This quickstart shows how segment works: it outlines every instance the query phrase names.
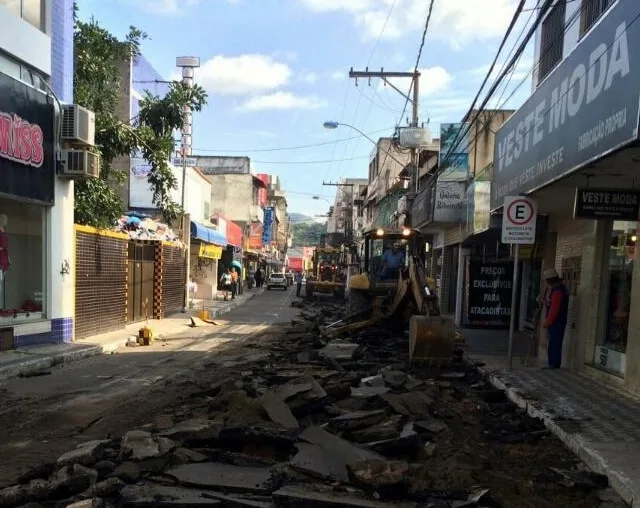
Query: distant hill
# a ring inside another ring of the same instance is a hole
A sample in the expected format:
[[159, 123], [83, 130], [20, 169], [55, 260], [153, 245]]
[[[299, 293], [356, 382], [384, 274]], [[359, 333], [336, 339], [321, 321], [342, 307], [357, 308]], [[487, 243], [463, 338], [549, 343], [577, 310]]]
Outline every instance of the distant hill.
[[323, 222], [318, 222], [315, 218], [299, 213], [292, 213], [289, 215], [291, 223], [291, 228], [293, 235], [293, 247], [300, 247], [306, 245], [316, 245], [320, 240], [320, 236], [326, 232], [326, 224]]

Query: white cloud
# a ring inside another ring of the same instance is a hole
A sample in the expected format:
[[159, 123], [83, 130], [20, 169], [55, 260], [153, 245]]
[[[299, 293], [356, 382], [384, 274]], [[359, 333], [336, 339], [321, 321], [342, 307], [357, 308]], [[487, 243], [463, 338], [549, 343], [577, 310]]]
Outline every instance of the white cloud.
[[[199, 4], [201, 0], [146, 0], [142, 2], [136, 2], [136, 5], [150, 12], [163, 15], [173, 15], [185, 13], [187, 7], [191, 7]], [[231, 4], [237, 3], [241, 0], [215, 0]], [[126, 0], [132, 3], [132, 0]]]
[[348, 73], [344, 71], [334, 71], [329, 74], [330, 79], [335, 80], [339, 80], [348, 79]]
[[243, 95], [264, 92], [276, 89], [288, 83], [292, 74], [290, 67], [286, 64], [274, 60], [271, 56], [259, 54], [246, 54], [237, 56], [231, 56], [218, 55], [203, 63], [200, 69], [196, 70], [196, 82], [212, 93], [224, 95]]
[[[482, 41], [503, 35], [515, 10], [516, 0], [485, 0], [481, 1], [461, 0], [443, 0], [435, 2], [429, 30], [429, 35], [445, 40], [455, 48], [475, 40]], [[394, 0], [297, 0], [312, 11], [318, 13], [343, 12], [353, 17], [356, 26], [366, 38], [378, 38]], [[397, 0], [382, 36], [387, 39], [395, 39], [403, 36], [410, 32], [418, 32], [423, 29], [429, 2], [422, 0]]]
[[[419, 89], [421, 97], [428, 97], [447, 89], [450, 85], [453, 79], [447, 70], [439, 66], [419, 69], [421, 74], [419, 82]], [[400, 89], [404, 91], [408, 90], [411, 81], [410, 78], [392, 78], [388, 81]], [[386, 85], [381, 79], [379, 87], [382, 88]]]
[[[533, 62], [531, 59], [520, 59], [512, 72], [511, 79], [514, 83], [516, 83], [530, 77], [532, 72]], [[477, 67], [469, 71], [469, 74], [483, 80], [490, 68], [490, 63]], [[497, 62], [488, 81], [491, 82], [503, 71], [504, 62]]]
[[303, 72], [298, 75], [297, 78], [299, 81], [304, 82], [310, 84], [314, 84], [318, 81], [319, 77], [317, 73], [312, 71], [307, 71], [309, 72]]
[[250, 112], [268, 110], [313, 109], [318, 109], [326, 107], [328, 103], [316, 96], [297, 96], [289, 92], [279, 91], [274, 93], [252, 97], [243, 103], [237, 108], [239, 111]]

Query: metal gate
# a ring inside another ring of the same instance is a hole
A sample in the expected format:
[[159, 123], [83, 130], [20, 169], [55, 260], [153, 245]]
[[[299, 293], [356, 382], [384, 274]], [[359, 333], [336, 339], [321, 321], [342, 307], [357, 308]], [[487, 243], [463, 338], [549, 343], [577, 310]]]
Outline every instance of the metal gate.
[[152, 243], [130, 241], [128, 247], [128, 305], [127, 318], [128, 322], [133, 322], [153, 317], [154, 301], [154, 291], [155, 245]]

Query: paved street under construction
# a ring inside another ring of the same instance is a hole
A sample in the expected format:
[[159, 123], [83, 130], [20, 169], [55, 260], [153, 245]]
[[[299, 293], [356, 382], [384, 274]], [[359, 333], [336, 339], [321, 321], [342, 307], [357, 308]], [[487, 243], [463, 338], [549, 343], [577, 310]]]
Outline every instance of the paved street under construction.
[[5, 432], [0, 451], [2, 463], [0, 506], [92, 506], [111, 506], [356, 507], [408, 506], [453, 507], [624, 507], [607, 485], [607, 478], [590, 472], [536, 420], [524, 415], [464, 361], [438, 370], [406, 365], [406, 336], [380, 327], [353, 334], [352, 341], [325, 341], [316, 333], [320, 326], [340, 318], [343, 306], [332, 302], [300, 302], [289, 292], [266, 292], [229, 314], [226, 322], [193, 328], [150, 347], [129, 348], [59, 368], [40, 376], [12, 380], [4, 383], [0, 423]]

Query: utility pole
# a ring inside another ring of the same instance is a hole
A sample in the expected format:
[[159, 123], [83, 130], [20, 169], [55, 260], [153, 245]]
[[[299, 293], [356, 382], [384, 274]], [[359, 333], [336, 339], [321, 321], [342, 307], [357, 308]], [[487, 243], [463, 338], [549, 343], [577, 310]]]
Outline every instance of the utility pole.
[[[381, 78], [386, 85], [388, 85], [401, 95], [408, 102], [412, 102], [412, 114], [411, 127], [417, 128], [419, 119], [419, 79], [421, 75], [419, 71], [413, 72], [392, 72], [386, 71], [382, 68], [378, 71], [371, 71], [367, 68], [363, 71], [354, 71], [352, 67], [349, 73], [349, 77], [355, 79], [357, 87], [359, 78], [367, 78], [369, 86], [371, 83], [371, 78]], [[418, 190], [419, 170], [419, 148], [411, 148], [411, 164], [413, 169], [414, 189], [416, 195]], [[413, 92], [412, 98], [393, 84], [388, 78], [408, 78], [412, 79], [412, 84], [409, 93]]]
[[[185, 253], [185, 276], [184, 305], [183, 312], [185, 312], [189, 305], [190, 262], [190, 217], [188, 213], [185, 213], [185, 201], [187, 165], [187, 157], [191, 156], [192, 140], [192, 112], [190, 106], [185, 105], [183, 112], [184, 114], [184, 119], [181, 140], [182, 166], [182, 186], [181, 195], [182, 221], [182, 239], [186, 246]], [[176, 57], [176, 66], [182, 69], [182, 81], [185, 86], [190, 88], [193, 87], [195, 69], [200, 67], [200, 59], [197, 57]]]

